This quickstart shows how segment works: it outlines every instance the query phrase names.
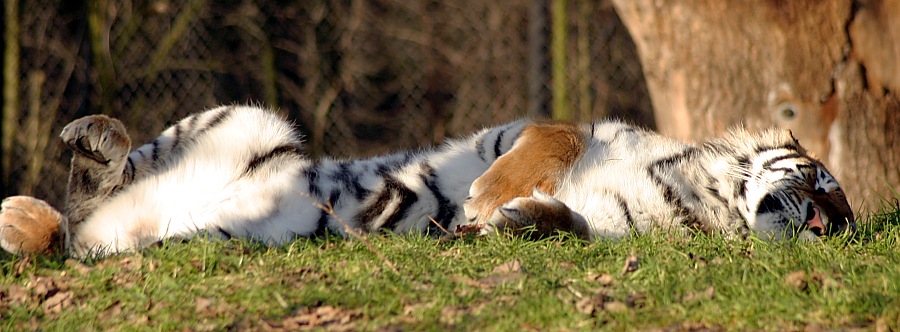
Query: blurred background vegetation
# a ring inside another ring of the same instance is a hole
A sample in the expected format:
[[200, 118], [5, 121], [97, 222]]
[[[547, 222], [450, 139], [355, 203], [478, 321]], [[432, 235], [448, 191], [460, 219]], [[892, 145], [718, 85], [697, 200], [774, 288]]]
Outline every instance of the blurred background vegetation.
[[614, 116], [653, 128], [651, 106], [635, 47], [609, 1], [497, 1], [375, 0], [371, 1], [109, 0], [53, 0], [31, 1], [5, 0], [4, 91], [2, 150], [3, 196], [28, 193], [61, 207], [67, 174], [69, 153], [58, 141], [57, 134], [67, 122], [88, 114], [103, 113], [122, 119], [137, 145], [150, 141], [167, 125], [188, 114], [219, 104], [260, 104], [273, 108], [295, 121], [307, 137], [307, 151], [313, 155], [362, 156], [433, 143], [485, 126], [525, 116], [538, 116], [585, 120]]

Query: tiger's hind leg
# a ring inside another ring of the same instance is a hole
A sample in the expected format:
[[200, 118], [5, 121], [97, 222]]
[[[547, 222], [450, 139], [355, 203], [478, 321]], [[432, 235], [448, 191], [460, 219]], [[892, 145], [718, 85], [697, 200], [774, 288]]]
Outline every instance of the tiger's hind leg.
[[19, 254], [38, 253], [46, 253], [60, 250], [67, 246], [69, 229], [81, 222], [105, 200], [119, 189], [133, 181], [133, 168], [128, 168], [128, 155], [131, 143], [123, 125], [117, 120], [101, 115], [95, 115], [82, 118], [72, 122], [64, 128], [60, 136], [63, 142], [73, 150], [73, 155], [67, 189], [66, 217], [44, 201], [29, 196], [16, 196], [5, 199], [0, 210], [0, 245], [6, 251]]
[[72, 227], [79, 224], [104, 201], [115, 192], [131, 182], [134, 176], [126, 176], [128, 157], [131, 147], [131, 142], [123, 124], [118, 120], [102, 115], [94, 115], [78, 119], [67, 125], [59, 136], [73, 151], [70, 174], [68, 182], [66, 205], [66, 214]]
[[550, 197], [558, 188], [559, 182], [581, 156], [586, 148], [587, 136], [577, 125], [565, 123], [534, 123], [525, 128], [511, 150], [497, 159], [486, 172], [473, 182], [470, 188], [470, 195], [464, 206], [467, 219], [473, 223], [485, 225], [484, 231], [489, 232], [499, 229], [534, 226], [539, 235], [551, 234], [557, 231], [571, 231], [581, 237], [587, 237], [588, 233], [586, 222], [562, 203]]

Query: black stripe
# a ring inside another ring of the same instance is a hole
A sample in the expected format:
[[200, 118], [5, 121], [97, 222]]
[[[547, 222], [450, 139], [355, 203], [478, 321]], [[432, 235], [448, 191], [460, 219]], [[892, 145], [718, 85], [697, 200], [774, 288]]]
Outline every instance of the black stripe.
[[502, 129], [497, 135], [497, 137], [494, 146], [495, 159], [500, 157], [502, 155], [501, 150], [501, 146], [504, 134], [506, 133], [507, 129]]
[[322, 192], [317, 183], [318, 179], [318, 167], [320, 167], [320, 163], [318, 161], [314, 161], [304, 172], [304, 176], [307, 180], [308, 184], [308, 193], [315, 198], [322, 197]]
[[[357, 215], [356, 219], [360, 224], [365, 225], [368, 230], [374, 230], [374, 226], [372, 223], [376, 218], [384, 213], [389, 213], [384, 223], [380, 228], [394, 230], [399, 221], [406, 217], [408, 210], [418, 199], [417, 194], [392, 177], [386, 176], [384, 183], [384, 187], [375, 201], [364, 210]], [[400, 202], [395, 210], [391, 211], [386, 211], [387, 206], [395, 195], [399, 198]]]
[[784, 210], [784, 205], [777, 197], [772, 194], [767, 194], [763, 199], [760, 204], [757, 210], [757, 214], [763, 213], [767, 213]]
[[409, 164], [410, 162], [416, 154], [416, 153], [412, 151], [408, 151], [401, 154], [391, 156], [392, 158], [396, 158], [401, 157], [398, 159], [394, 159], [388, 160], [378, 165], [376, 169], [376, 173], [381, 176], [389, 176], [391, 172], [392, 172]]
[[[696, 217], [684, 203], [682, 197], [678, 195], [673, 187], [667, 184], [659, 174], [660, 169], [669, 168], [676, 164], [681, 163], [695, 154], [697, 150], [694, 148], [687, 148], [681, 152], [670, 157], [658, 160], [648, 167], [648, 173], [657, 185], [658, 189], [662, 192], [664, 199], [672, 204], [675, 215], [683, 218], [682, 224], [688, 227], [701, 230], [704, 230], [708, 227], [700, 221]], [[697, 197], [694, 192], [691, 196]]]
[[773, 164], [783, 160], [803, 157], [803, 156], [797, 153], [789, 153], [791, 154], [780, 155], [772, 158], [764, 162], [763, 161], [762, 168], [765, 169], [769, 169]]
[[478, 138], [475, 143], [476, 147], [476, 151], [479, 157], [482, 161], [487, 162], [484, 145], [485, 141], [485, 136], [489, 133], [485, 133], [485, 134]]
[[622, 196], [616, 193], [612, 195], [617, 200], [620, 207], [626, 220], [626, 223], [629, 229], [634, 229], [634, 220], [631, 213], [630, 209], [627, 204], [627, 202]]
[[282, 156], [299, 155], [301, 154], [301, 149], [297, 145], [293, 144], [286, 144], [275, 148], [263, 155], [256, 157], [249, 162], [244, 172], [246, 174], [252, 173], [263, 164], [268, 162], [274, 159]]
[[220, 226], [218, 228], [217, 226], [217, 231], [222, 234], [225, 238], [230, 240], [231, 239], [233, 238], [232, 234]]
[[706, 188], [707, 192], [723, 204], [727, 206], [728, 204], [728, 200], [724, 197], [722, 196], [720, 191], [716, 188], [712, 186], [707, 186]]
[[[321, 209], [319, 218], [317, 220], [317, 227], [311, 236], [317, 237], [321, 237], [326, 235], [328, 230], [328, 225], [329, 213], [325, 209]], [[336, 205], [338, 204], [340, 197], [340, 191], [334, 190], [330, 193], [328, 201], [324, 203], [328, 205], [333, 208], [331, 209], [336, 209]]]
[[189, 117], [191, 118], [186, 119], [187, 124], [187, 128], [186, 128], [188, 132], [192, 132], [196, 129], [196, 125], [198, 117], [196, 114], [191, 116]]
[[786, 145], [776, 146], [760, 146], [755, 149], [755, 153], [758, 154], [766, 151], [773, 150], [783, 149], [795, 151], [799, 151], [796, 145], [794, 144], [784, 144]]
[[[435, 169], [426, 163], [422, 163], [423, 173], [421, 176], [422, 181], [433, 194], [438, 205], [438, 210], [434, 218], [440, 225], [446, 231], [456, 216], [459, 207], [455, 204], [443, 194], [440, 188], [439, 181]], [[441, 230], [433, 223], [429, 222], [428, 230], [434, 234], [441, 234]]]
[[[132, 183], [134, 180], [136, 173], [136, 169], [133, 161], [131, 157], [127, 157], [127, 165], [125, 170], [125, 174], [127, 177], [127, 183]], [[128, 171], [128, 170], [130, 169], [131, 170], [130, 175]]]
[[176, 150], [181, 142], [183, 131], [182, 133], [182, 128], [180, 123], [179, 123], [175, 125], [175, 135], [171, 144], [170, 147], [169, 151], [172, 152]]
[[[746, 187], [749, 175], [743, 175], [735, 178], [737, 182], [735, 186], [734, 198], [736, 199], [746, 196]], [[748, 156], [738, 156], [736, 159], [736, 164], [737, 168], [742, 174], [750, 171], [750, 162]]]
[[213, 119], [206, 123], [206, 124], [203, 128], [199, 129], [194, 137], [197, 137], [216, 127], [225, 121], [226, 118], [231, 115], [231, 114], [235, 108], [234, 106], [231, 106], [216, 114]]
[[159, 139], [157, 139], [152, 142], [153, 149], [152, 150], [151, 158], [153, 162], [154, 166], [155, 165], [159, 158]]
[[358, 201], [362, 201], [370, 192], [362, 186], [359, 180], [359, 175], [353, 172], [350, 168], [350, 162], [341, 162], [338, 166], [338, 170], [330, 176], [332, 180], [341, 183], [342, 187], [352, 194], [356, 199]]

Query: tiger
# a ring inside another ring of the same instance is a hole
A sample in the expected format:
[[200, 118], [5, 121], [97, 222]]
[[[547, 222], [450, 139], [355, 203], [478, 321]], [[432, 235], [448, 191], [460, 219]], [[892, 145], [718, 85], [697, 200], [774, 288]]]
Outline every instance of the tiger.
[[520, 119], [431, 147], [357, 159], [312, 158], [303, 153], [302, 137], [293, 124], [269, 109], [254, 106], [234, 105], [217, 107], [188, 116], [163, 131], [158, 138], [132, 151], [131, 140], [122, 122], [103, 115], [91, 115], [69, 123], [59, 137], [73, 151], [64, 214], [41, 199], [25, 196], [4, 198], [0, 212], [0, 247], [13, 254], [63, 253], [76, 257], [95, 257], [130, 252], [167, 239], [188, 238], [202, 234], [221, 239], [245, 239], [271, 245], [332, 233], [344, 236], [381, 232], [422, 233], [437, 237], [470, 226], [480, 234], [527, 230], [535, 235], [570, 234], [588, 241], [620, 238], [657, 231], [690, 234], [700, 232], [742, 239], [751, 234], [774, 241], [797, 238], [810, 240], [854, 230], [857, 223], [840, 185], [822, 163], [813, 158], [788, 131], [776, 129], [757, 131], [736, 128], [721, 137], [690, 144], [614, 120], [580, 124], [555, 121]]

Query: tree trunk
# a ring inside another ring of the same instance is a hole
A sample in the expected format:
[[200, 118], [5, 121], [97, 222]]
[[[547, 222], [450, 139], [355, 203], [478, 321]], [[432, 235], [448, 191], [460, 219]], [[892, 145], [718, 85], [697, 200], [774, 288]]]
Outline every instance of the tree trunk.
[[692, 0], [612, 0], [635, 42], [648, 83], [658, 127], [663, 133], [688, 140], [695, 140], [720, 133], [740, 123], [752, 129], [774, 125], [792, 130], [801, 143], [827, 164], [847, 191], [852, 205], [858, 209], [866, 206], [874, 208], [884, 204], [879, 198], [897, 196], [891, 188], [900, 188], [900, 85], [900, 0], [870, 0], [863, 3], [847, 0], [746, 1]]

